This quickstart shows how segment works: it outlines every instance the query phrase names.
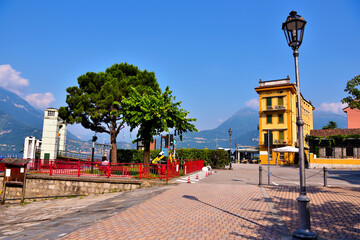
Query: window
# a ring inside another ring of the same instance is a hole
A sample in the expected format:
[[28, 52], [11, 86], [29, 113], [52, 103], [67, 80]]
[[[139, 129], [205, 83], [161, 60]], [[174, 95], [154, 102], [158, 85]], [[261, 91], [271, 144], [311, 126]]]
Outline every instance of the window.
[[333, 153], [333, 149], [331, 148], [326, 148], [325, 153], [326, 151], [326, 157], [332, 157]]
[[352, 158], [354, 154], [353, 147], [346, 147], [346, 156], [350, 156], [349, 157], [351, 156]]
[[278, 97], [278, 106], [283, 106], [283, 97]]
[[272, 115], [267, 115], [267, 124], [271, 124], [272, 122]]
[[284, 123], [284, 119], [283, 114], [279, 114], [278, 117], [279, 117], [278, 120], [279, 123]]
[[48, 116], [55, 116], [55, 111], [48, 111]]
[[279, 140], [283, 141], [284, 139], [284, 131], [279, 131]]
[[272, 106], [272, 102], [270, 97], [268, 98], [266, 98], [266, 105], [267, 107]]
[[264, 133], [264, 146], [268, 146], [268, 142], [270, 142], [270, 146], [274, 145], [273, 144], [273, 136], [272, 131], [269, 131], [270, 135], [268, 137], [268, 133]]

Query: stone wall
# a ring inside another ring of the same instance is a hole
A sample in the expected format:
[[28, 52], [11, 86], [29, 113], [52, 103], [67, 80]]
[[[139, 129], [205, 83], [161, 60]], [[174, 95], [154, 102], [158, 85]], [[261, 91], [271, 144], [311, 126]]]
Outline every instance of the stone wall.
[[[89, 178], [75, 178], [52, 176], [44, 176], [28, 175], [26, 181], [25, 198], [40, 197], [47, 197], [75, 195], [84, 195], [105, 193], [123, 191], [134, 189], [144, 186], [145, 187], [162, 184], [161, 183], [134, 179], [118, 179], [96, 178], [93, 179]], [[20, 198], [22, 189], [20, 188], [6, 188], [6, 199]], [[3, 177], [0, 177], [0, 185], [1, 187], [0, 192], [3, 188]]]

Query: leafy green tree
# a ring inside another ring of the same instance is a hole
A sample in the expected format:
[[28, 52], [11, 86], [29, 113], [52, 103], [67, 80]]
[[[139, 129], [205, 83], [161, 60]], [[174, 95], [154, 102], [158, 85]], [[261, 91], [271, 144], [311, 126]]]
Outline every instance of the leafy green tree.
[[125, 99], [129, 97], [129, 93], [134, 89], [140, 94], [162, 92], [155, 77], [154, 72], [142, 71], [137, 67], [133, 65], [125, 63], [119, 63], [107, 68], [105, 72], [93, 73], [95, 72], [89, 72], [78, 77], [78, 86], [69, 87], [66, 91], [68, 92], [66, 99], [67, 106], [59, 108], [59, 116], [70, 124], [77, 123], [81, 123], [83, 127], [101, 133], [107, 133], [110, 135], [111, 149], [111, 162], [117, 162], [117, 152], [116, 139], [121, 129], [125, 127], [124, 117], [120, 111], [121, 105], [114, 104], [114, 102], [120, 103]]
[[125, 116], [126, 123], [131, 127], [131, 131], [138, 127], [137, 139], [134, 141], [142, 141], [144, 144], [144, 163], [150, 163], [150, 143], [155, 135], [160, 135], [163, 131], [168, 132], [170, 128], [174, 128], [176, 133], [180, 136], [180, 140], [182, 140], [182, 134], [188, 131], [198, 131], [192, 123], [197, 119], [187, 117], [189, 113], [180, 107], [181, 102], [176, 102], [176, 97], [172, 95], [172, 91], [170, 91], [168, 86], [163, 93], [152, 91], [148, 94], [142, 94], [134, 88], [129, 98], [125, 99], [120, 103], [116, 103], [121, 107], [121, 111], [125, 112], [121, 115]]
[[337, 123], [333, 121], [328, 121], [330, 122], [321, 129], [336, 129], [337, 127]]
[[341, 100], [342, 102], [343, 103], [347, 103], [352, 109], [355, 108], [360, 109], [360, 102], [358, 101], [360, 98], [360, 91], [358, 87], [360, 83], [360, 75], [358, 75], [353, 78], [353, 79], [347, 81], [347, 84], [345, 89], [343, 90], [351, 95], [347, 97], [346, 97]]

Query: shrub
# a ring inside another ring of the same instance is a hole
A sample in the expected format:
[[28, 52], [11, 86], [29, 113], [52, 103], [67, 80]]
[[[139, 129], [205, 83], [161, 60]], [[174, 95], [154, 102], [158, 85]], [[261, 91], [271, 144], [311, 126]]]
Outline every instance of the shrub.
[[[179, 159], [186, 160], [205, 159], [205, 166], [209, 165], [213, 168], [223, 168], [227, 163], [228, 165], [229, 159], [228, 152], [221, 150], [199, 149], [191, 149], [183, 148], [185, 149], [180, 149], [176, 151], [176, 158]], [[118, 156], [117, 163], [143, 163], [143, 150], [132, 150], [118, 149], [117, 157]], [[160, 150], [154, 150], [150, 152], [151, 159], [155, 159], [159, 154]]]

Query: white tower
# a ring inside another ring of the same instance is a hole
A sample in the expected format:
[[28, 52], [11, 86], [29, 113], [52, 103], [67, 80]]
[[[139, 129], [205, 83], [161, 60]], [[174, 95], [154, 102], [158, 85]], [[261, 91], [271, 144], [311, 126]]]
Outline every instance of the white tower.
[[25, 140], [24, 144], [23, 159], [35, 159], [36, 148], [39, 147], [39, 140], [38, 140], [34, 137], [26, 137]]
[[[66, 125], [58, 116], [58, 110], [54, 108], [49, 108], [45, 110], [43, 128], [42, 139], [41, 156], [40, 158], [44, 160], [53, 160], [57, 158], [57, 154], [58, 150], [65, 150], [66, 134]], [[60, 124], [62, 126], [60, 129]]]

